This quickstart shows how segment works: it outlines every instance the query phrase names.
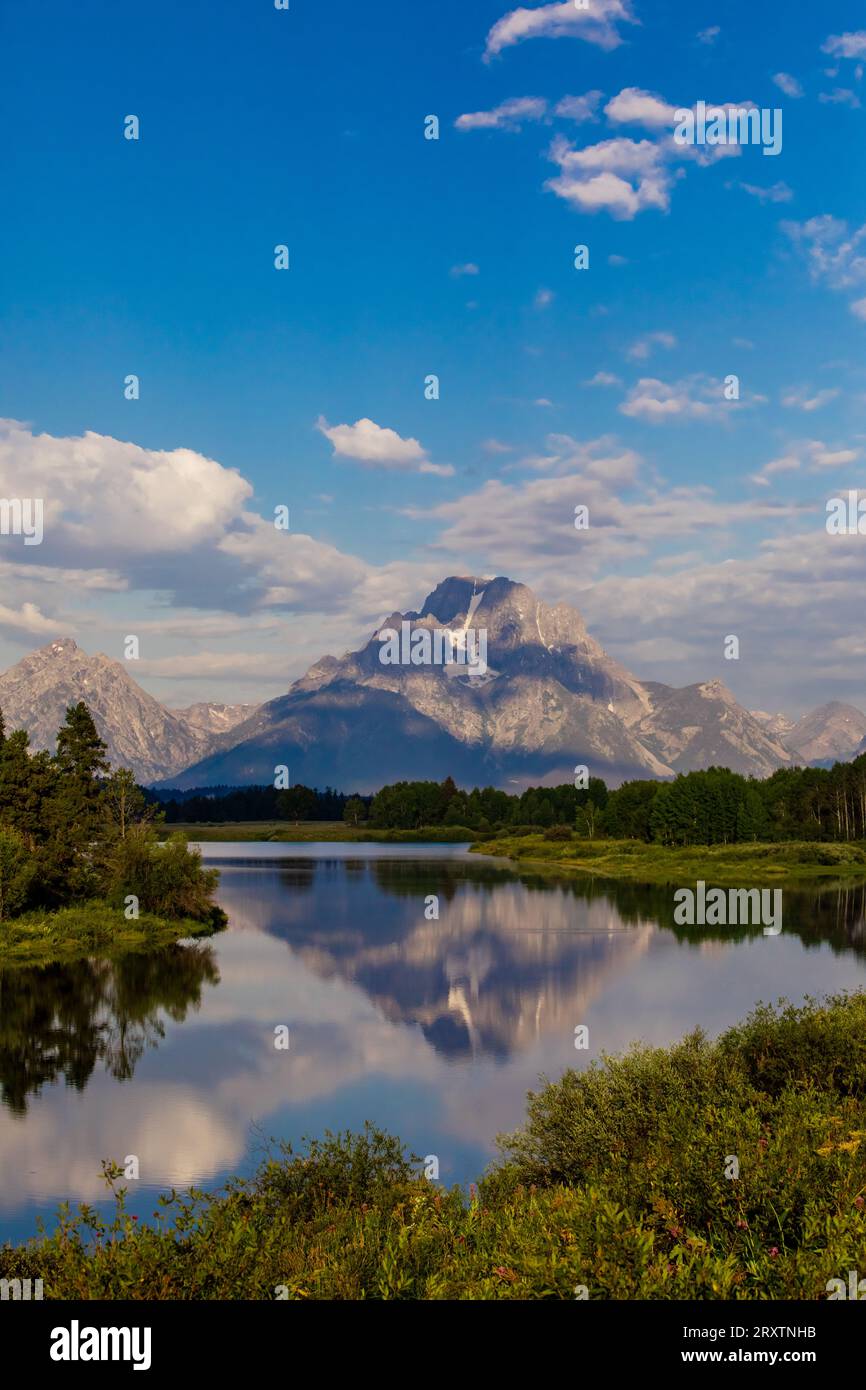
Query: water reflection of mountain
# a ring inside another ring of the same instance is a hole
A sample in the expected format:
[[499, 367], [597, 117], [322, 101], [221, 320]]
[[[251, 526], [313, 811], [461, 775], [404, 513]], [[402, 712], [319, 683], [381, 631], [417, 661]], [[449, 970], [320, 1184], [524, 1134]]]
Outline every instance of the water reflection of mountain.
[[[389, 1021], [419, 1025], [437, 1051], [454, 1057], [483, 1054], [504, 1058], [548, 1031], [570, 1035], [606, 982], [643, 954], [654, 929], [649, 924], [626, 930], [603, 894], [593, 902], [577, 898], [570, 888], [528, 887], [507, 867], [486, 861], [354, 860], [296, 861], [268, 875], [274, 888], [266, 895], [270, 912], [266, 930], [288, 942], [301, 962], [322, 978], [343, 978], [362, 988]], [[236, 908], [231, 900], [232, 885], [226, 881], [222, 897], [235, 922], [248, 913], [262, 925], [262, 900]], [[315, 879], [315, 914], [310, 913], [310, 898], [284, 891]], [[425, 920], [425, 898], [434, 893], [439, 898], [439, 920]]]
[[181, 1022], [190, 1008], [199, 1006], [203, 984], [217, 985], [219, 978], [212, 947], [198, 944], [172, 947], [151, 954], [127, 955], [116, 960], [94, 959], [59, 965], [0, 971], [0, 1099], [14, 1114], [25, 1115], [27, 1096], [62, 1077], [68, 1085], [82, 1092], [99, 1061], [116, 1080], [129, 1080], [146, 1048], [157, 1046], [165, 1033], [160, 1013]]
[[[761, 928], [684, 928], [673, 924], [674, 888], [598, 879], [555, 879], [491, 860], [334, 859], [298, 859], [273, 867], [264, 901], [258, 896], [252, 913], [258, 926], [286, 941], [300, 960], [322, 978], [343, 978], [362, 988], [391, 1022], [419, 1025], [436, 1050], [454, 1058], [484, 1054], [504, 1058], [546, 1033], [570, 1034], [608, 982], [642, 958], [659, 927], [671, 932], [685, 945], [729, 944], [761, 933]], [[835, 885], [784, 891], [784, 930], [798, 935], [807, 946], [829, 942], [835, 951], [866, 955], [866, 888]], [[425, 920], [425, 899], [433, 893], [439, 898], [439, 920]], [[241, 919], [249, 904], [240, 902]]]

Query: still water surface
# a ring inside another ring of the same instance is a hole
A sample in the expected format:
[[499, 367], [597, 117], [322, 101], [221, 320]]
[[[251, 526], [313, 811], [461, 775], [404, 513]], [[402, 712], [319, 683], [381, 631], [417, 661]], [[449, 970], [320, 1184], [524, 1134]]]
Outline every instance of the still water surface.
[[[153, 1215], [156, 1193], [193, 1184], [210, 1187], [256, 1166], [266, 1140], [361, 1127], [367, 1118], [397, 1134], [420, 1156], [437, 1154], [444, 1183], [475, 1180], [493, 1154], [495, 1134], [518, 1126], [529, 1088], [604, 1051], [619, 1051], [636, 1038], [663, 1045], [700, 1024], [712, 1035], [742, 1017], [758, 1001], [866, 987], [866, 905], [862, 888], [785, 891], [783, 934], [673, 927], [672, 890], [613, 882], [543, 878], [450, 845], [204, 844], [205, 858], [221, 869], [219, 900], [230, 916], [230, 929], [205, 943], [182, 944], [153, 956], [0, 973], [0, 1241], [32, 1235], [38, 1215], [50, 1224], [59, 1201], [101, 1201], [101, 1159], [138, 1155], [141, 1180], [130, 1183], [129, 1208], [144, 1220]], [[574, 1051], [574, 1029], [589, 1026], [590, 1051]], [[276, 1050], [273, 1031], [288, 1025], [290, 1050]], [[439, 898], [439, 921], [424, 918], [428, 895]]]

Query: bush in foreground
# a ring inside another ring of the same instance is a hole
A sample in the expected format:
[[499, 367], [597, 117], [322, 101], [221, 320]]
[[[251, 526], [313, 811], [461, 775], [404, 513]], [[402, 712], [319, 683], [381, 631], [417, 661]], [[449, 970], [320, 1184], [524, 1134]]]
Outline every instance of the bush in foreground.
[[[866, 1264], [866, 993], [796, 1007], [761, 1008], [713, 1044], [698, 1032], [669, 1049], [641, 1048], [563, 1078], [530, 1097], [526, 1126], [501, 1141], [502, 1158], [467, 1203], [461, 1190], [428, 1183], [398, 1141], [368, 1126], [362, 1135], [328, 1136], [298, 1155], [286, 1144], [248, 1181], [234, 1180], [222, 1194], [189, 1193], [161, 1199], [158, 1221], [142, 1229], [125, 1213], [122, 1188], [114, 1221], [108, 1226], [91, 1208], [63, 1209], [58, 1230], [24, 1248], [0, 1250], [0, 1278], [43, 1277], [46, 1297], [154, 1299], [569, 1298], [583, 1288], [590, 1299], [826, 1299], [828, 1282]], [[727, 1177], [735, 1155], [740, 1176]]]

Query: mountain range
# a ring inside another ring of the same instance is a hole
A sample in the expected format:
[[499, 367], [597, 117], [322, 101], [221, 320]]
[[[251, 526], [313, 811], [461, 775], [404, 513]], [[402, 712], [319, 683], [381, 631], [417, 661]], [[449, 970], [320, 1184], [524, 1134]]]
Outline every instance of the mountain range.
[[193, 705], [188, 710], [169, 710], [142, 689], [129, 674], [127, 666], [102, 654], [89, 656], [68, 636], [35, 651], [0, 676], [0, 704], [7, 731], [23, 727], [29, 732], [32, 748], [54, 750], [56, 735], [69, 705], [83, 700], [88, 704], [99, 732], [106, 743], [111, 764], [130, 767], [140, 782], [149, 784], [178, 772], [210, 751], [215, 735], [227, 731], [250, 716], [255, 706]]
[[[277, 766], [287, 766], [291, 782], [365, 793], [402, 778], [442, 778], [450, 773], [462, 785], [491, 784], [514, 790], [526, 785], [571, 781], [578, 764], [614, 784], [628, 777], [663, 777], [716, 764], [750, 775], [765, 776], [780, 766], [845, 760], [866, 749], [866, 715], [855, 707], [832, 701], [793, 722], [784, 715], [745, 709], [719, 678], [681, 688], [641, 680], [604, 651], [570, 605], [547, 606], [526, 586], [501, 577], [484, 582], [454, 575], [441, 582], [418, 611], [392, 613], [357, 651], [321, 658], [281, 696], [259, 706], [206, 704], [170, 711], [133, 681], [127, 664], [84, 653], [71, 638], [58, 639], [25, 658], [0, 677], [0, 705], [8, 728], [27, 727], [34, 748], [51, 748], [68, 703], [86, 700], [114, 763], [131, 767], [141, 782], [179, 788], [272, 783]], [[434, 633], [447, 631], [458, 648], [468, 630], [486, 635], [486, 666], [383, 663], [383, 636], [404, 629], [412, 638], [432, 644]]]

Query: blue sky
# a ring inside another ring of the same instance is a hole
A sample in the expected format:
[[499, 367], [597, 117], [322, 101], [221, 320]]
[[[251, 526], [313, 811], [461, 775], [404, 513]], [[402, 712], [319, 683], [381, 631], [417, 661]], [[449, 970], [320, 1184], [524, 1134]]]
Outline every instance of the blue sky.
[[[862, 4], [803, 6], [591, 0], [586, 15], [563, 3], [511, 8], [500, 0], [423, 6], [294, 0], [285, 12], [266, 1], [124, 5], [8, 2], [0, 21], [5, 73], [0, 105], [5, 202], [0, 231], [0, 418], [0, 497], [45, 497], [45, 542], [37, 547], [0, 535], [0, 665], [63, 633], [119, 659], [125, 634], [140, 634], [142, 658], [131, 673], [165, 702], [272, 698], [320, 654], [358, 645], [388, 611], [415, 606], [446, 573], [506, 574], [581, 609], [596, 636], [639, 675], [679, 685], [720, 674], [747, 705], [797, 712], [830, 697], [866, 704], [861, 629], [865, 537], [826, 535], [826, 500], [863, 482], [866, 339], [866, 32]], [[754, 147], [683, 149], [672, 144], [673, 110], [702, 101], [782, 110], [783, 146], [775, 158]], [[727, 634], [741, 636], [740, 662], [722, 660]], [[291, 508], [291, 533], [272, 527], [277, 504]], [[590, 530], [574, 532], [574, 505], [590, 506]], [[275, 245], [289, 245], [290, 270], [274, 269]], [[123, 398], [127, 374], [140, 377], [140, 400]], [[739, 377], [740, 400], [725, 402], [721, 383]], [[575, 245], [589, 246], [589, 270], [574, 270]], [[140, 139], [123, 138], [127, 115], [139, 116]], [[424, 380], [439, 376], [440, 399], [425, 400]], [[424, 140], [426, 116], [438, 116], [439, 140]]]

